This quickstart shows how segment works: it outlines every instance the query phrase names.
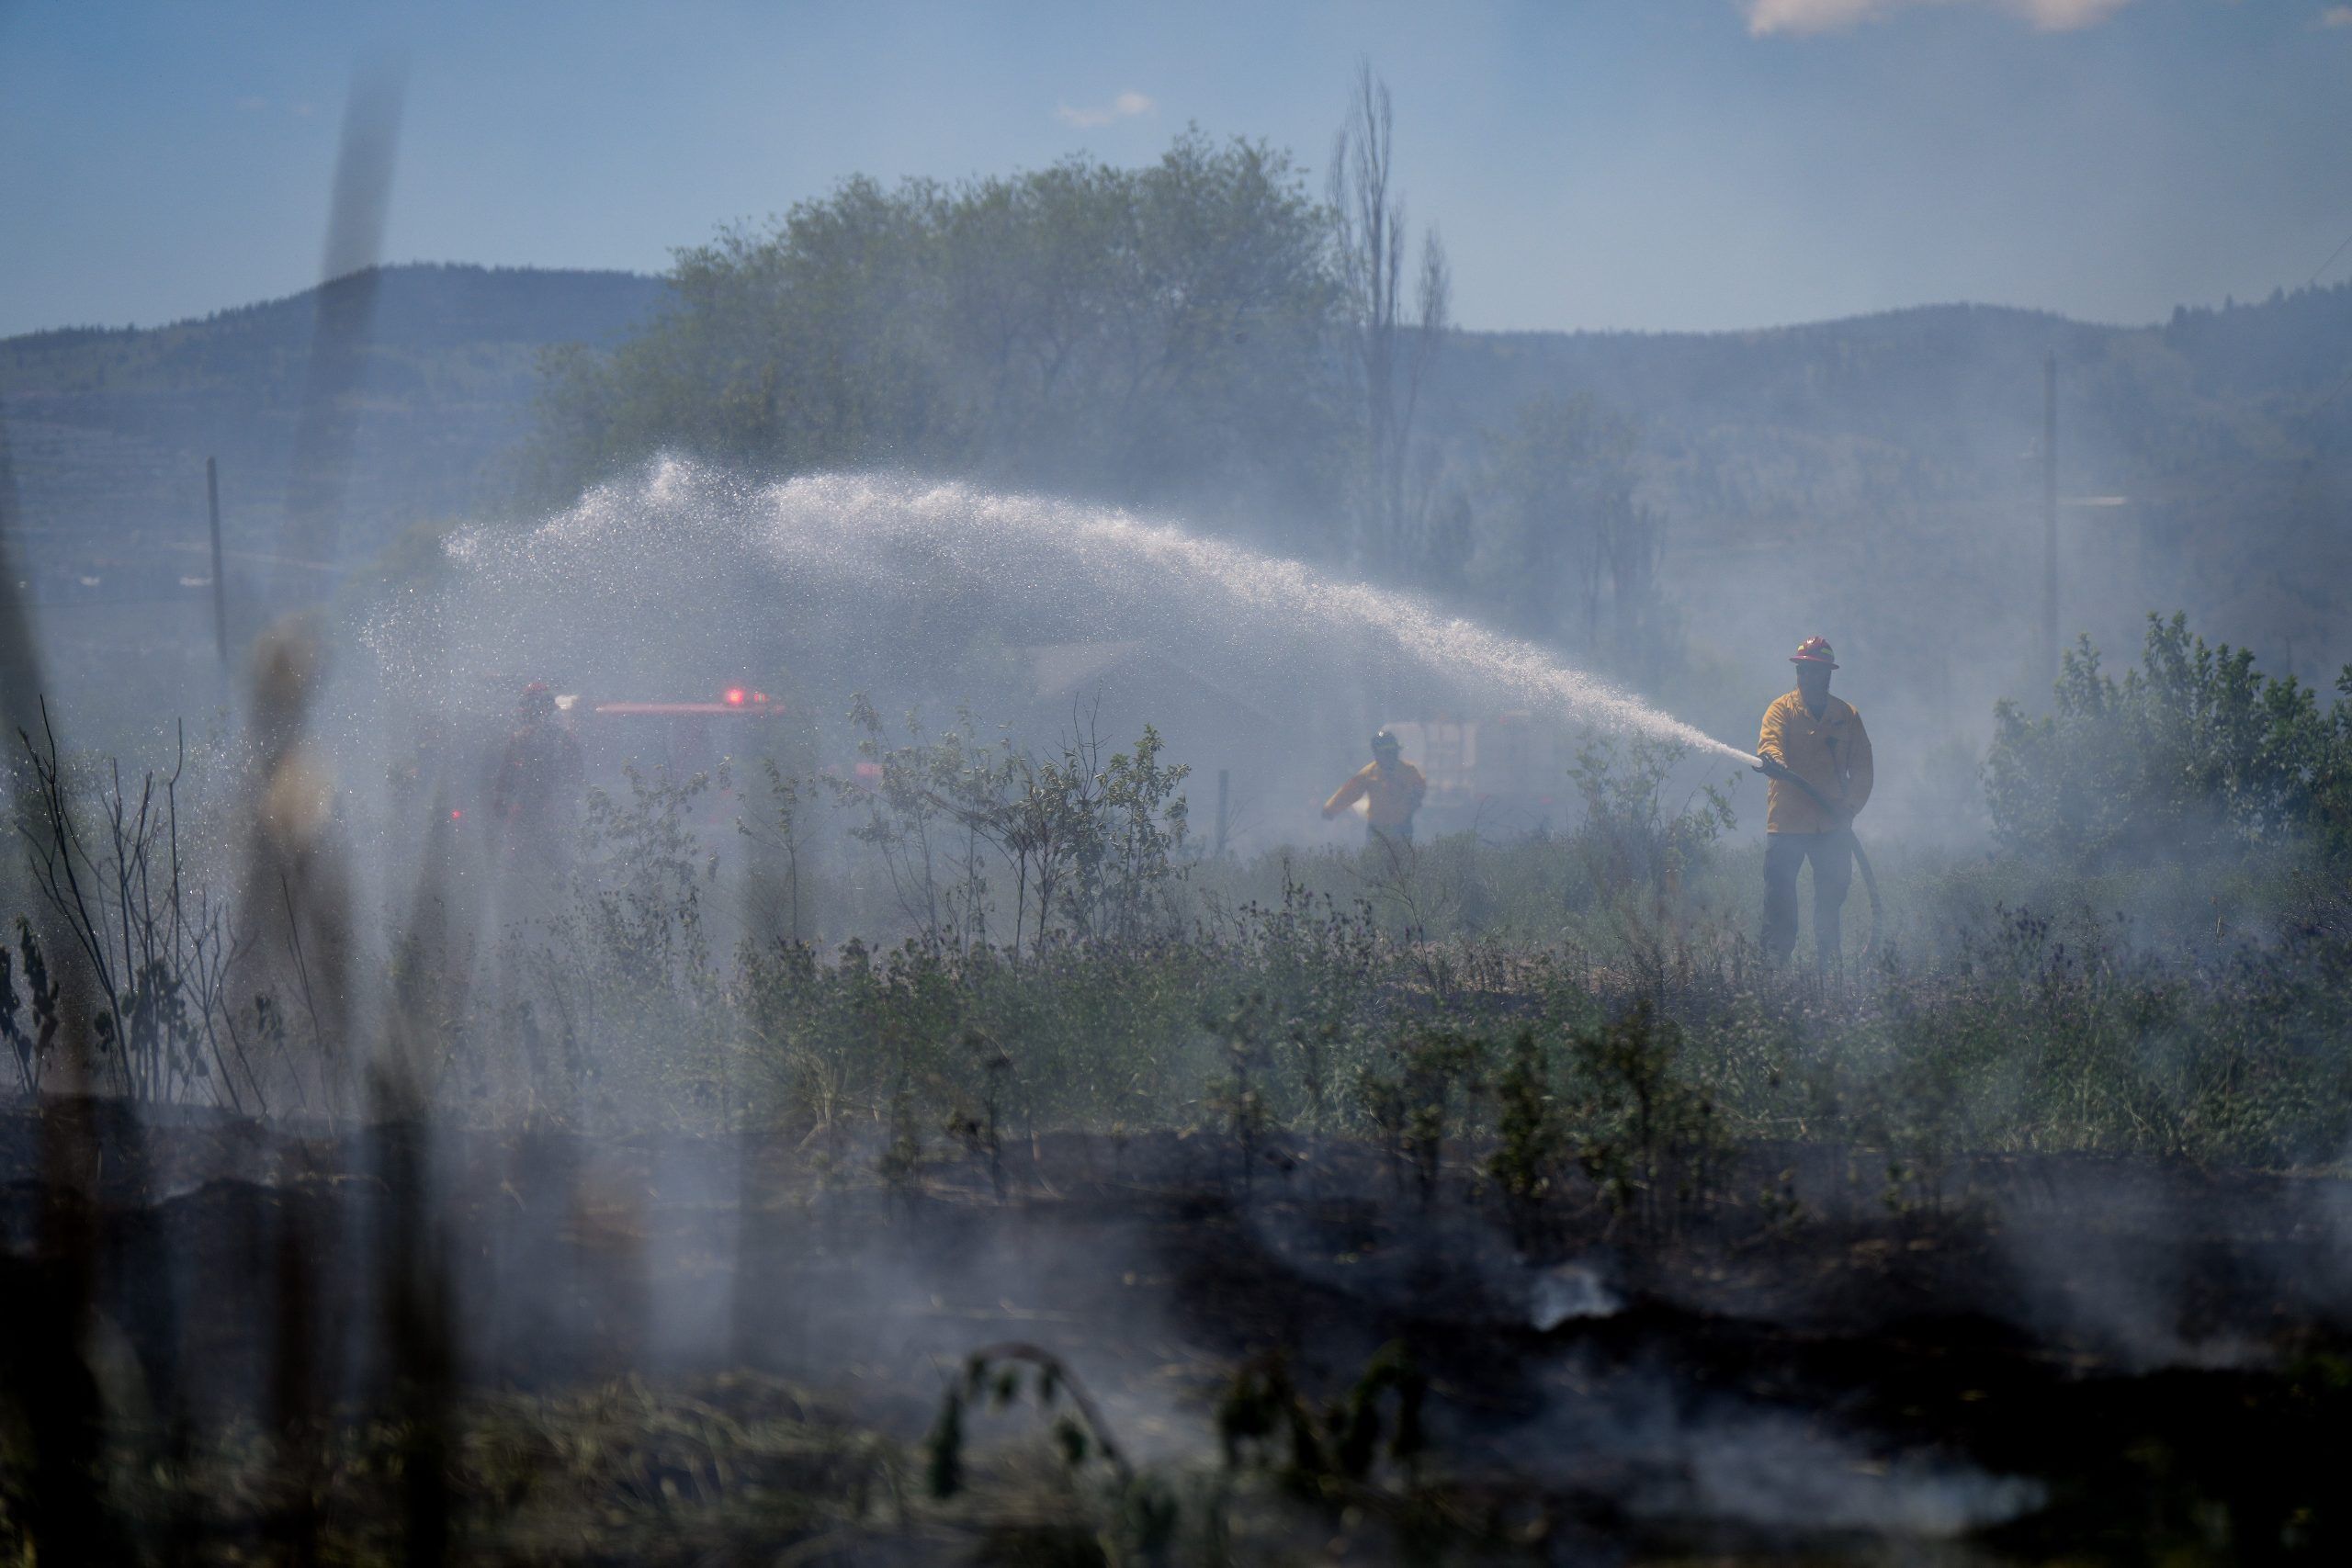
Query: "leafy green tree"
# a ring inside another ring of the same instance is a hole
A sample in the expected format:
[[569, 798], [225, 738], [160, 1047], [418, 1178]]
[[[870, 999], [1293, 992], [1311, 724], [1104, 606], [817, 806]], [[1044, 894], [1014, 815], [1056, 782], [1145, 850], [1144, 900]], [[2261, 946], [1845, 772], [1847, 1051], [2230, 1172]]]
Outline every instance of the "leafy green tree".
[[1286, 156], [1250, 141], [1218, 143], [1188, 130], [1153, 164], [1136, 170], [1071, 160], [1044, 170], [946, 186], [917, 180], [890, 190], [860, 177], [763, 231], [734, 229], [676, 256], [672, 310], [609, 355], [573, 350], [552, 362], [540, 437], [542, 483], [559, 496], [663, 449], [688, 451], [765, 475], [887, 463], [1225, 515], [1328, 515], [1340, 421], [1331, 346], [1337, 304], [1322, 217]]
[[551, 363], [542, 434], [553, 488], [569, 490], [668, 447], [772, 472], [888, 459], [937, 460], [964, 444], [918, 310], [931, 283], [943, 193], [920, 181], [890, 193], [862, 176], [846, 182], [825, 200], [799, 203], [774, 233], [726, 229], [710, 243], [679, 252], [670, 277], [675, 299], [670, 310], [608, 356], [571, 349]]

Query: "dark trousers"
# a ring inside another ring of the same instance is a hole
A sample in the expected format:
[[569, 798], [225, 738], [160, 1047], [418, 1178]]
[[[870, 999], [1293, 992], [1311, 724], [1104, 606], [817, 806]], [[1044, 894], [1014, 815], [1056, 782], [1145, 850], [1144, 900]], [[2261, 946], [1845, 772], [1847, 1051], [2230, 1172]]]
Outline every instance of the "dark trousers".
[[1841, 953], [1840, 912], [1852, 881], [1852, 842], [1849, 831], [1769, 834], [1765, 865], [1764, 953], [1768, 962], [1777, 964], [1787, 961], [1794, 951], [1798, 930], [1797, 878], [1801, 867], [1810, 859], [1813, 867], [1814, 920], [1817, 961], [1825, 970], [1835, 967]]

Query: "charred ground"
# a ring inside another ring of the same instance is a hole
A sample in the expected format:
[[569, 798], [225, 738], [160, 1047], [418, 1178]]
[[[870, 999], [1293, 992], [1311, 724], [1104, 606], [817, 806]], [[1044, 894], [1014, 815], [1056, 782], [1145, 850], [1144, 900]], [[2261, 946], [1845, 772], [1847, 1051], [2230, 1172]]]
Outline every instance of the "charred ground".
[[[1938, 1209], [1890, 1210], [1872, 1158], [1831, 1145], [1748, 1147], [1714, 1200], [1659, 1232], [1631, 1222], [1595, 1188], [1561, 1195], [1539, 1246], [1514, 1236], [1481, 1143], [1447, 1144], [1436, 1166], [1363, 1138], [1052, 1135], [983, 1156], [939, 1151], [877, 1179], [872, 1144], [796, 1148], [774, 1137], [273, 1130], [223, 1117], [136, 1120], [107, 1102], [63, 1101], [6, 1121], [14, 1387], [54, 1374], [37, 1305], [64, 1291], [61, 1198], [89, 1244], [94, 1385], [113, 1545], [157, 1560], [371, 1560], [413, 1551], [420, 1529], [468, 1559], [513, 1562], [1036, 1560], [1036, 1552], [1582, 1559], [1682, 1555], [1877, 1561], [1896, 1542], [1974, 1562], [2333, 1554], [2344, 1541], [2328, 1454], [2352, 1403], [2352, 1342], [2342, 1308], [2352, 1189], [2336, 1179], [2211, 1170], [2175, 1162], [2056, 1156], [1972, 1160]], [[1097, 1402], [1118, 1471], [1094, 1447], [1046, 1458], [1056, 1416], [1030, 1382], [1000, 1385], [1006, 1345], [1033, 1347]], [[1371, 1460], [1344, 1462], [1338, 1411], [1382, 1358], [1410, 1367], [1420, 1431], [1407, 1443], [1376, 1397]], [[402, 1230], [435, 1236], [430, 1350], [397, 1321], [410, 1292], [388, 1276]], [[938, 1497], [942, 1401], [970, 1388], [957, 1495]], [[87, 1208], [55, 1185], [61, 1139], [96, 1151]], [[44, 1520], [56, 1500], [17, 1486], [11, 1528]], [[441, 1456], [433, 1496], [402, 1479], [425, 1451]]]

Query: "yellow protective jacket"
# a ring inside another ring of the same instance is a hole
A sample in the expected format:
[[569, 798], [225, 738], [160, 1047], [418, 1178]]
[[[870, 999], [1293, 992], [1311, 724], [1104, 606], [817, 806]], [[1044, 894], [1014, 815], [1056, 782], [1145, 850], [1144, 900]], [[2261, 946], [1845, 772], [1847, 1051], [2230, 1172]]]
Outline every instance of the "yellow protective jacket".
[[1426, 793], [1426, 779], [1418, 768], [1401, 761], [1390, 767], [1376, 761], [1365, 765], [1337, 790], [1324, 807], [1325, 816], [1331, 816], [1351, 807], [1358, 798], [1367, 798], [1367, 818], [1372, 827], [1398, 829], [1408, 825]]
[[1825, 708], [1818, 716], [1807, 710], [1799, 693], [1793, 691], [1776, 699], [1763, 715], [1758, 753], [1785, 766], [1843, 807], [1843, 818], [1834, 818], [1802, 787], [1775, 779], [1769, 784], [1767, 832], [1814, 833], [1848, 826], [1871, 795], [1875, 775], [1871, 744], [1858, 711], [1835, 695], [1825, 697]]

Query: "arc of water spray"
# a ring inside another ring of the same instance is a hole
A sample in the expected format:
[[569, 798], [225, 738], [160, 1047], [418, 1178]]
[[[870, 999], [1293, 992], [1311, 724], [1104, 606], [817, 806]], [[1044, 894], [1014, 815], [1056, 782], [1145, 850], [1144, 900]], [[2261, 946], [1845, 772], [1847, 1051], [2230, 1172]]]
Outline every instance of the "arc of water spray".
[[[1649, 737], [1751, 768], [1758, 759], [1555, 657], [1540, 646], [1436, 609], [1408, 594], [1325, 577], [1303, 564], [1139, 519], [1124, 511], [1030, 497], [998, 495], [958, 483], [916, 486], [865, 476], [829, 476], [786, 480], [768, 492], [781, 529], [816, 536], [852, 518], [887, 525], [892, 513], [916, 519], [953, 549], [1010, 533], [1079, 555], [1099, 568], [1109, 558], [1145, 562], [1214, 587], [1238, 603], [1288, 620], [1307, 620], [1391, 641], [1407, 656], [1434, 670], [1472, 676], [1528, 704], [1607, 729]], [[678, 478], [673, 458], [665, 465], [671, 483]], [[664, 468], [656, 468], [655, 487], [665, 481]]]
[[[673, 562], [719, 559], [707, 547], [730, 530], [791, 579], [825, 578], [886, 593], [921, 566], [1033, 597], [1051, 615], [1088, 592], [1114, 608], [1124, 637], [1159, 618], [1176, 638], [1233, 637], [1242, 623], [1387, 649], [1438, 677], [1478, 684], [1531, 708], [1613, 732], [1640, 735], [1751, 769], [1758, 760], [1532, 643], [1446, 613], [1407, 593], [1328, 577], [1306, 565], [1143, 519], [1118, 508], [869, 474], [811, 475], [758, 487], [686, 457], [665, 457], [591, 491], [572, 507], [521, 535], [475, 527], [453, 536], [446, 546], [454, 565], [495, 598], [439, 623], [447, 630], [512, 619], [531, 595], [572, 580], [590, 595], [561, 613], [571, 625], [653, 612]], [[372, 637], [381, 653], [404, 641], [385, 621]], [[594, 558], [617, 569], [578, 579], [579, 563]]]

